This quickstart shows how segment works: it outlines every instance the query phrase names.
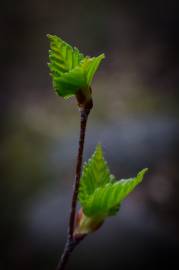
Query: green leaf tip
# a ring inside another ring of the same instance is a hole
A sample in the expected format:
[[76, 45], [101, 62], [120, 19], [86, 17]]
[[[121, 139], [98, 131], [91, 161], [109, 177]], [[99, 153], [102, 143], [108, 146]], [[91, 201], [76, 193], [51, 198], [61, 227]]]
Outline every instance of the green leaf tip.
[[[49, 57], [49, 61], [48, 65], [50, 70], [50, 74], [52, 78], [53, 87], [59, 96], [66, 98], [66, 99], [77, 94], [79, 90], [83, 89], [84, 92], [88, 92], [92, 82], [94, 76], [101, 62], [105, 58], [104, 54], [100, 54], [99, 56], [95, 57], [84, 56], [76, 47], [73, 47], [64, 41], [59, 37], [55, 35], [47, 34], [47, 38], [49, 39], [50, 43]], [[89, 93], [86, 94], [89, 95]]]
[[144, 176], [148, 169], [146, 168], [142, 170], [138, 173], [136, 177], [118, 181], [116, 179], [113, 175], [110, 174], [109, 168], [103, 156], [102, 146], [99, 144], [91, 158], [84, 165], [80, 183], [79, 193], [78, 197], [85, 216], [88, 217], [97, 219], [101, 221], [108, 217], [116, 214], [122, 202], [133, 190], [142, 180]]

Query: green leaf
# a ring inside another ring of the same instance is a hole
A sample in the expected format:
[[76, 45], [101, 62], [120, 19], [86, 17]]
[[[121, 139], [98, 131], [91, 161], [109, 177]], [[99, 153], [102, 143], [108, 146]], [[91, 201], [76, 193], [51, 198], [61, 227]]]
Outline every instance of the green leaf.
[[50, 63], [48, 65], [51, 73], [50, 74], [52, 77], [53, 87], [60, 96], [67, 98], [74, 95], [81, 89], [86, 89], [90, 87], [93, 77], [99, 66], [101, 61], [104, 57], [104, 54], [102, 54], [97, 57], [93, 57], [91, 58], [87, 56], [86, 57], [81, 53], [79, 51], [76, 47], [73, 48], [68, 44], [60, 38], [55, 35], [46, 35], [50, 41], [50, 45], [49, 56]]
[[79, 195], [78, 197], [84, 213], [87, 217], [96, 217], [99, 221], [99, 219], [104, 220], [108, 216], [115, 215], [120, 207], [121, 203], [128, 195], [142, 180], [144, 175], [148, 169], [144, 169], [138, 173], [136, 177], [125, 180], [116, 181], [114, 176], [110, 175], [109, 169], [105, 160], [104, 161], [102, 150], [100, 145], [98, 145], [91, 159], [84, 166], [82, 175], [80, 183]]
[[91, 85], [91, 83], [95, 73], [97, 70], [101, 62], [105, 57], [104, 54], [102, 54], [97, 57], [90, 58], [90, 61], [86, 72], [86, 76], [87, 84], [90, 85]]
[[53, 67], [56, 66], [60, 74], [62, 74], [65, 72], [69, 71], [77, 66], [84, 57], [75, 46], [75, 48], [73, 48], [68, 44], [56, 35], [50, 35], [48, 34], [47, 36], [50, 41], [50, 46], [51, 50], [49, 50], [49, 58], [51, 63], [50, 68], [53, 73]]
[[99, 216], [104, 218], [108, 216], [115, 215], [117, 212], [119, 208], [121, 203], [127, 196], [142, 180], [144, 175], [147, 170], [148, 169], [144, 169], [134, 178], [133, 178], [126, 180], [122, 180], [118, 182], [113, 183], [109, 183], [102, 187], [97, 188], [94, 193], [90, 196], [88, 197], [86, 201], [84, 201], [84, 212], [86, 216]]
[[59, 95], [65, 97], [63, 98], [68, 98], [68, 96], [72, 96], [76, 94], [76, 93], [79, 88], [79, 84], [82, 89], [82, 87], [84, 88], [86, 87], [86, 83], [84, 75], [82, 68], [78, 67], [77, 67], [67, 73], [64, 73], [63, 76], [55, 78], [54, 78], [53, 82], [53, 86], [56, 90]]
[[109, 169], [107, 163], [104, 159], [101, 144], [97, 145], [97, 146], [95, 151], [91, 158], [92, 159], [89, 159], [87, 163], [84, 164], [83, 170], [80, 182], [79, 197], [79, 199], [81, 203], [86, 200], [86, 197], [93, 194], [98, 187], [101, 187], [110, 182], [111, 180]]

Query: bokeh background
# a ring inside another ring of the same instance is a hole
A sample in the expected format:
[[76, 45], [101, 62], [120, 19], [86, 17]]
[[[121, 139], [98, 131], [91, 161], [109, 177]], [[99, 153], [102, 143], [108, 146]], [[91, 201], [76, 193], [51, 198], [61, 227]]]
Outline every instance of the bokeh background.
[[49, 43], [46, 37], [47, 33], [56, 34], [85, 53], [92, 56], [103, 52], [107, 55], [93, 83], [94, 108], [89, 119], [84, 160], [88, 159], [98, 142], [102, 143], [104, 152], [112, 171], [119, 179], [136, 175], [139, 170], [149, 166], [149, 172], [144, 181], [123, 204], [119, 215], [108, 220], [99, 231], [85, 239], [73, 254], [67, 268], [72, 269], [155, 269], [166, 266], [170, 269], [178, 257], [179, 239], [179, 183], [178, 174], [179, 156], [178, 152], [179, 140], [178, 72], [179, 64], [179, 15], [178, 1], [126, 1], [52, 0], [1, 1], [0, 13], [1, 27], [0, 47], [1, 51], [1, 93], [0, 102], [1, 136], [0, 159], [1, 163], [0, 198], [0, 270], [17, 270], [49, 270], [54, 269], [65, 242], [76, 156], [79, 127], [79, 117], [75, 99], [65, 101], [54, 94], [47, 68]]

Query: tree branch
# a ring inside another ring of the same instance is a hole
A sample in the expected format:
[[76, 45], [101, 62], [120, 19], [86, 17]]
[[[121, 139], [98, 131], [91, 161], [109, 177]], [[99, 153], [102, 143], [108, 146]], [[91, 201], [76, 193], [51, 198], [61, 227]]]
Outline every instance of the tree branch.
[[71, 203], [70, 214], [68, 232], [66, 244], [63, 253], [59, 262], [57, 266], [56, 270], [63, 270], [65, 266], [68, 261], [69, 257], [73, 250], [77, 245], [84, 237], [82, 237], [78, 239], [74, 239], [73, 235], [75, 222], [76, 212], [77, 200], [79, 188], [81, 173], [83, 157], [84, 142], [85, 140], [86, 127], [89, 113], [90, 113], [91, 107], [81, 107], [80, 110], [80, 132], [79, 143], [77, 159], [76, 167], [75, 180], [73, 191], [72, 201]]

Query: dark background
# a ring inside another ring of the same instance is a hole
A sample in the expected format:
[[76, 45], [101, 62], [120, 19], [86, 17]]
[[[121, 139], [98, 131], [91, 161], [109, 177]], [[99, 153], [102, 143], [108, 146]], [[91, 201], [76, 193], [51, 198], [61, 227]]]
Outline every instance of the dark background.
[[50, 270], [54, 269], [65, 242], [71, 193], [74, 176], [75, 161], [79, 128], [79, 116], [74, 98], [66, 102], [54, 94], [47, 66], [49, 46], [46, 33], [56, 34], [85, 53], [92, 56], [104, 52], [106, 56], [93, 82], [94, 109], [89, 118], [88, 132], [86, 139], [85, 160], [91, 155], [97, 142], [101, 142], [112, 172], [119, 178], [134, 176], [142, 168], [149, 167], [149, 172], [142, 183], [122, 205], [120, 214], [108, 220], [99, 231], [85, 239], [72, 255], [67, 269], [155, 269], [166, 266], [169, 270], [178, 258], [179, 238], [179, 181], [178, 177], [179, 157], [178, 151], [179, 141], [178, 71], [179, 65], [179, 15], [178, 1], [86, 1], [34, 0], [12, 1], [1, 1], [0, 15], [1, 88], [0, 106], [1, 134], [0, 159], [1, 163], [0, 192], [0, 270], [17, 270]]

